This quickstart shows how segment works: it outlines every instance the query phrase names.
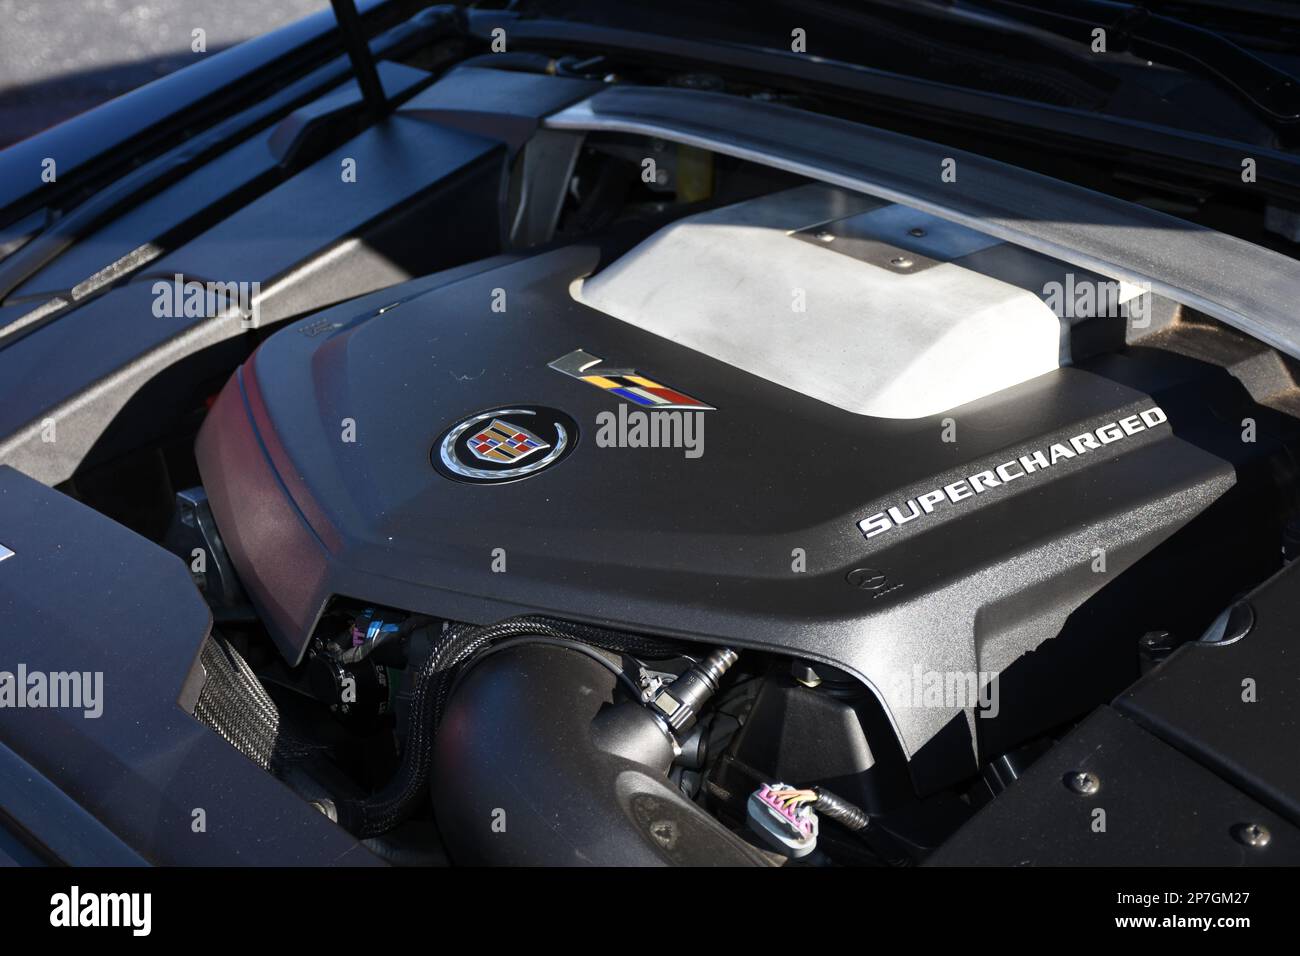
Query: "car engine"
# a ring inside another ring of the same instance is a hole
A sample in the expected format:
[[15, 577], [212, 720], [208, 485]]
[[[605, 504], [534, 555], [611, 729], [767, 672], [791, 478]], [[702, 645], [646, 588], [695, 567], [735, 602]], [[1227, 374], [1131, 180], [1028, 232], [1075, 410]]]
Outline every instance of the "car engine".
[[[1128, 199], [1154, 175], [1116, 185], [1083, 163], [1068, 170], [1097, 189], [1028, 169], [1034, 150], [1003, 150], [1007, 162], [884, 126], [879, 114], [794, 81], [768, 88], [748, 72], [580, 55], [570, 45], [487, 53], [503, 9], [432, 8], [374, 35], [376, 100], [333, 47], [236, 104], [212, 98], [215, 119], [97, 193], [40, 189], [18, 203], [0, 260], [0, 579], [15, 658], [60, 671], [85, 660], [110, 678], [103, 718], [74, 723], [46, 710], [0, 713], [0, 735], [143, 858], [184, 864], [907, 866], [938, 863], [1141, 862], [1154, 842], [1210, 861], [1249, 853], [1230, 827], [1267, 824], [1278, 835], [1267, 861], [1296, 850], [1274, 809], [1300, 790], [1293, 760], [1251, 742], [1293, 722], [1280, 693], [1232, 711], [1243, 675], [1285, 671], [1293, 607], [1273, 589], [1300, 552], [1300, 334], [1279, 320], [1300, 273], [1285, 255]], [[1083, 812], [1102, 786], [1114, 820], [1156, 820], [1150, 838], [1087, 842]], [[195, 809], [208, 811], [217, 840], [190, 840]], [[1232, 653], [1262, 653], [1272, 639], [1283, 651], [1228, 669]], [[1211, 766], [1218, 789], [1173, 783]]]
[[[1198, 336], [1150, 293], [1122, 291], [1116, 304], [1147, 337], [1118, 352], [1095, 334], [1096, 312], [1061, 319], [1035, 291], [1069, 281], [1067, 266], [917, 211], [809, 184], [728, 205], [661, 226], [639, 242], [584, 240], [457, 270], [417, 289], [391, 288], [378, 308], [333, 307], [270, 337], [223, 389], [200, 433], [196, 452], [209, 507], [230, 562], [287, 667], [310, 675], [306, 685], [353, 728], [381, 728], [390, 713], [410, 713], [394, 792], [334, 800], [339, 822], [369, 836], [388, 831], [432, 785], [434, 813], [456, 861], [506, 863], [756, 862], [808, 853], [804, 810], [846, 813], [870, 839], [821, 832], [830, 859], [918, 861], [972, 806], [966, 789], [996, 760], [1015, 768], [1063, 726], [1135, 679], [1141, 638], [1156, 630], [1192, 639], [1277, 557], [1259, 548], [1290, 504], [1275, 477], [1294, 430], [1246, 446], [1217, 426], [1223, 419], [1270, 418], [1238, 378], [1194, 355]], [[1209, 556], [1230, 545], [1253, 558], [1227, 569]], [[489, 826], [494, 811], [510, 821], [502, 838]]]

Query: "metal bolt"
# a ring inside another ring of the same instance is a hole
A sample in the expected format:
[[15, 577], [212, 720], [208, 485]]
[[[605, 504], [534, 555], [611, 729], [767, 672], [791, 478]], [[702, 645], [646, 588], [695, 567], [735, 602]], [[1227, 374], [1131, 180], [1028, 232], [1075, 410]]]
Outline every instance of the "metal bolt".
[[926, 230], [921, 227], [914, 227], [909, 230], [909, 235], [916, 237], [924, 237], [926, 234]]
[[816, 233], [816, 237], [819, 241], [826, 242], [831, 242], [836, 238], [834, 234], [828, 231], [823, 230]]
[[890, 261], [892, 265], [898, 268], [909, 268], [914, 264], [912, 259], [900, 256], [891, 259]]
[[1093, 773], [1080, 771], [1069, 774], [1066, 781], [1071, 790], [1081, 795], [1089, 796], [1095, 794], [1099, 791], [1101, 783], [1099, 777]]
[[887, 579], [884, 573], [874, 569], [866, 568], [859, 568], [849, 572], [845, 579], [853, 586], [861, 589], [876, 590], [883, 586]]
[[1271, 842], [1271, 832], [1261, 824], [1250, 823], [1239, 826], [1236, 830], [1237, 839], [1245, 845], [1256, 848], [1263, 848]]

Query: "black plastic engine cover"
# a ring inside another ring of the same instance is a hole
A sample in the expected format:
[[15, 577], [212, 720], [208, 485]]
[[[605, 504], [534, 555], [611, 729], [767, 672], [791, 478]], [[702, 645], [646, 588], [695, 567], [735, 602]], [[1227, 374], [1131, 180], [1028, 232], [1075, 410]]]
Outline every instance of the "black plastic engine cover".
[[[1247, 394], [1221, 367], [1137, 348], [1086, 366], [1062, 369], [940, 416], [907, 421], [856, 416], [763, 380], [573, 302], [567, 288], [600, 262], [596, 246], [580, 244], [521, 259], [481, 263], [365, 297], [318, 314], [269, 338], [224, 390], [200, 434], [197, 458], [228, 551], [286, 658], [298, 663], [324, 605], [334, 594], [480, 624], [527, 611], [734, 646], [773, 649], [836, 665], [864, 679], [880, 700], [922, 790], [971, 772], [980, 749], [992, 754], [1117, 692], [1136, 676], [1136, 642], [1146, 621], [1109, 611], [1176, 586], [1182, 614], [1213, 616], [1252, 568], [1207, 568], [1197, 545], [1255, 533], [1247, 513], [1263, 496], [1239, 489], [1233, 458], [1266, 451], [1267, 440], [1243, 450], [1238, 422]], [[430, 462], [438, 436], [472, 414], [523, 405], [556, 408], [577, 423], [576, 448], [561, 461], [522, 480], [489, 485], [450, 480]], [[597, 414], [618, 409], [617, 397], [547, 366], [577, 348], [705, 401], [703, 455], [690, 459], [682, 449], [598, 447]], [[1158, 406], [1169, 420], [951, 503], [868, 540], [858, 522], [928, 492]], [[923, 689], [934, 674], [1001, 674], [997, 717], [976, 720], [975, 701], [927, 699]], [[1201, 538], [1181, 536], [1176, 557], [1156, 568], [1142, 558], [1218, 500]], [[943, 440], [949, 417], [957, 440]]]

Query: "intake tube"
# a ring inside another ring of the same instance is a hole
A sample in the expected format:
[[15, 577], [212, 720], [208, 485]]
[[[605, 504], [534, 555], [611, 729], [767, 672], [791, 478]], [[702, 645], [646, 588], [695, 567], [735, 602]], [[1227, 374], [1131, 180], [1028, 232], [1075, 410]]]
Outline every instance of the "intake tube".
[[651, 637], [617, 632], [531, 614], [481, 626], [459, 624], [450, 626], [435, 641], [430, 655], [417, 666], [413, 681], [412, 703], [407, 724], [406, 742], [399, 767], [392, 779], [378, 793], [337, 801], [338, 821], [356, 836], [367, 838], [386, 833], [408, 818], [427, 795], [434, 740], [454, 678], [475, 660], [489, 655], [504, 642], [526, 640], [577, 644], [590, 653], [592, 647], [660, 658], [677, 656], [677, 646]]
[[462, 676], [447, 704], [435, 742], [432, 795], [437, 823], [455, 863], [475, 865], [764, 865], [767, 858], [680, 794], [666, 777], [677, 748], [665, 717], [628, 694], [615, 669], [561, 644], [519, 641], [482, 657]]

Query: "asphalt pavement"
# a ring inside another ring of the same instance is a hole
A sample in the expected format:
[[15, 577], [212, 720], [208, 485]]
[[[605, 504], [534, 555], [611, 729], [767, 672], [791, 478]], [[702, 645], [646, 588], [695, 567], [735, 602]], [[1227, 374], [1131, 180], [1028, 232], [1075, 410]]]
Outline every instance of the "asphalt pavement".
[[[0, 0], [0, 148], [229, 46], [329, 7], [329, 0]], [[207, 53], [192, 51], [193, 30], [204, 29]]]

